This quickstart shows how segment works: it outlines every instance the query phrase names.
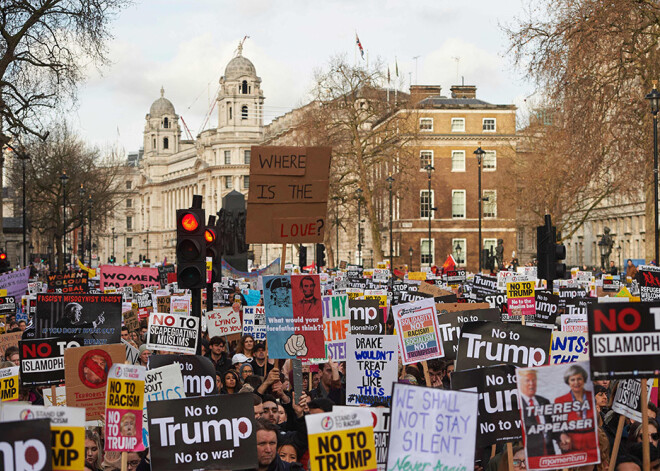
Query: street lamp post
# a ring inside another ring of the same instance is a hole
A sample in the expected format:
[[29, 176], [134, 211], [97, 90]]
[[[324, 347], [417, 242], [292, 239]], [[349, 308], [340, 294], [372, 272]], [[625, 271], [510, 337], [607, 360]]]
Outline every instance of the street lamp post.
[[430, 163], [425, 166], [428, 176], [428, 235], [428, 259], [429, 269], [432, 265], [432, 261], [433, 257], [432, 250], [432, 243], [431, 224], [433, 213], [436, 209], [433, 205], [433, 201], [431, 195], [431, 178], [434, 168]]
[[[33, 255], [34, 247], [32, 243], [31, 242], [29, 246], [28, 259], [28, 263], [32, 263], [31, 262], [33, 258]], [[27, 262], [26, 265], [27, 267]]]
[[390, 173], [387, 179], [389, 190], [389, 250], [390, 266], [390, 270], [394, 270], [393, 263], [393, 227], [393, 215], [392, 213], [393, 205], [392, 186], [394, 179]]
[[410, 258], [409, 272], [412, 271], [413, 261], [413, 257], [414, 251], [412, 247], [411, 245], [408, 250]]
[[89, 238], [89, 258], [90, 268], [92, 265], [92, 208], [93, 202], [91, 193], [88, 197], [88, 208]]
[[112, 259], [113, 265], [115, 262], [115, 228], [113, 227], [111, 228], [112, 236]]
[[81, 231], [81, 238], [80, 251], [81, 261], [84, 265], [85, 261], [85, 228], [84, 205], [84, 201], [85, 191], [83, 183], [81, 183], [79, 191], [80, 197], [80, 209]]
[[653, 87], [650, 93], [646, 95], [646, 99], [650, 101], [653, 120], [653, 143], [654, 165], [653, 169], [654, 179], [654, 246], [655, 264], [659, 263], [659, 246], [658, 227], [659, 223], [658, 216], [659, 214], [658, 203], [658, 134], [657, 117], [660, 106], [660, 93], [657, 89], [657, 81], [653, 81]]
[[146, 260], [149, 261], [149, 230], [147, 227], [146, 232]]
[[479, 222], [478, 235], [478, 258], [479, 260], [478, 265], [480, 274], [482, 270], [482, 199], [482, 159], [485, 152], [480, 146], [474, 152], [477, 159], [478, 165], [478, 218]]
[[48, 255], [48, 259], [49, 271], [51, 271], [54, 269], [52, 261], [52, 258], [53, 246], [49, 243], [47, 247]]
[[335, 267], [338, 268], [339, 266], [339, 202], [340, 198], [338, 196], [334, 196], [333, 199], [335, 202], [335, 211], [336, 241], [336, 252], [335, 261], [336, 259]]
[[454, 248], [454, 250], [457, 256], [456, 264], [458, 265], [462, 264], [462, 260], [463, 260], [461, 256], [462, 254], [462, 248], [460, 244], [460, 242], [457, 242]]
[[64, 171], [60, 177], [62, 183], [63, 197], [63, 236], [62, 234], [63, 242], [63, 265], [62, 270], [66, 270], [67, 263], [66, 258], [67, 254], [66, 247], [66, 235], [67, 231], [66, 216], [66, 183], [69, 178], [66, 174], [66, 171]]
[[362, 220], [361, 219], [361, 211], [362, 195], [363, 191], [360, 187], [355, 191], [357, 192], [358, 206], [358, 246], [357, 244], [358, 250], [358, 265], [362, 265], [362, 243], [361, 224]]

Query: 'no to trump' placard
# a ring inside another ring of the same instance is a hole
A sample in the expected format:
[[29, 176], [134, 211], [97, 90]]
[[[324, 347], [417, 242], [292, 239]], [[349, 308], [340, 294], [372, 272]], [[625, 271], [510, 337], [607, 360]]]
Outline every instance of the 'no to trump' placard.
[[535, 302], [535, 283], [532, 281], [522, 281], [520, 282], [511, 282], [507, 283], [507, 305], [510, 313], [514, 310], [525, 316], [529, 315], [532, 316], [536, 313]]
[[16, 366], [0, 369], [0, 402], [16, 401], [18, 400], [19, 380], [19, 367]]

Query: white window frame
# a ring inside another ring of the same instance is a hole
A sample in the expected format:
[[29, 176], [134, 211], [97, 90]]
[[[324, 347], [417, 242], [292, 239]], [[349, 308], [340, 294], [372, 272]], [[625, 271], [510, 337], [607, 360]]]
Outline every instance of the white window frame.
[[[429, 238], [421, 238], [419, 246], [419, 255], [420, 267], [422, 267], [429, 264], [428, 260], [424, 260], [423, 256], [428, 256], [427, 251], [423, 249], [424, 242], [428, 242]], [[431, 266], [435, 264], [435, 240], [431, 238], [431, 260], [430, 262]]]
[[[482, 118], [482, 131], [485, 132], [496, 132], [497, 130], [497, 125], [496, 118], [492, 117]], [[493, 129], [486, 129], [486, 121], [488, 120], [492, 120], [493, 122]]]
[[[423, 189], [425, 190], [420, 190], [419, 203], [419, 214], [420, 219], [427, 220], [429, 219], [429, 216], [422, 216], [422, 195], [428, 193], [428, 189]], [[431, 219], [434, 219], [433, 211], [430, 208], [433, 208], [434, 204], [434, 191], [432, 188], [430, 195], [430, 206], [429, 209], [431, 213]]]
[[244, 175], [242, 179], [242, 183], [243, 189], [249, 189], [250, 181], [250, 176], [248, 175]]
[[422, 160], [422, 154], [425, 153], [430, 153], [430, 162], [431, 166], [434, 166], [434, 151], [425, 149], [424, 150], [420, 150], [419, 156], [420, 164], [420, 171], [426, 171], [425, 166], [421, 166]]
[[[483, 189], [482, 192], [482, 207], [483, 217], [489, 219], [493, 219], [497, 218], [497, 190], [489, 189]], [[494, 215], [490, 216], [487, 216], [485, 211], [486, 205], [490, 203], [490, 201], [483, 201], [484, 195], [485, 197], [487, 193], [494, 196]]]
[[[453, 256], [457, 266], [467, 266], [467, 239], [463, 238], [453, 238], [452, 241], [451, 250], [452, 256]], [[455, 253], [455, 248], [458, 242], [460, 243], [464, 259], [460, 263]]]
[[[451, 132], [464, 132], [466, 131], [466, 127], [465, 118], [451, 118]], [[459, 129], [455, 130], [454, 127], [454, 123], [459, 124], [457, 123], [462, 122], [462, 129]]]
[[[422, 132], [433, 132], [434, 128], [434, 125], [433, 118], [425, 117], [421, 117], [423, 118], [419, 118], [419, 130]], [[430, 122], [430, 128], [425, 128], [423, 127], [423, 123], [427, 123]]]
[[[227, 165], [231, 165], [231, 150], [224, 150], [224, 154], [223, 152], [224, 158], [224, 164]], [[230, 157], [229, 158], [229, 159], [226, 158]], [[229, 162], [227, 161], [228, 159], [229, 161]]]
[[251, 150], [244, 150], [243, 153], [243, 163], [246, 165], [250, 165], [251, 159]]
[[[462, 189], [463, 190], [452, 190], [451, 209], [452, 219], [466, 219], [467, 205], [466, 194], [466, 190]], [[457, 193], [462, 193], [463, 195], [464, 213], [462, 217], [460, 216], [454, 216], [454, 210], [453, 212], [454, 202], [454, 198]]]
[[[482, 170], [488, 172], [492, 172], [497, 170], [497, 151], [493, 150], [485, 150], [485, 153], [482, 159]], [[492, 168], [491, 167], [487, 167], [485, 166], [486, 162], [486, 155], [490, 155], [489, 154], [494, 156], [493, 160], [494, 164]]]
[[[453, 150], [451, 151], [452, 163], [452, 167], [451, 171], [454, 172], [465, 172], [466, 170], [466, 154], [465, 150]], [[454, 156], [457, 155], [462, 155], [462, 163], [463, 161], [462, 169], [454, 167]]]
[[224, 179], [224, 188], [227, 189], [233, 189], [233, 177], [231, 176], [225, 176]]

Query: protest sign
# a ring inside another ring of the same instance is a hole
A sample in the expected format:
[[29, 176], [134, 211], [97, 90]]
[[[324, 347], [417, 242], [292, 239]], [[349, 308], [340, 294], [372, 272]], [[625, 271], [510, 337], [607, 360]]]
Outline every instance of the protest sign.
[[53, 388], [45, 388], [42, 390], [44, 401], [44, 406], [66, 406], [66, 386], [57, 386], [55, 388], [55, 395], [53, 396]]
[[106, 396], [105, 435], [105, 450], [127, 452], [142, 448], [142, 427], [145, 386], [145, 367], [137, 365], [114, 364], [110, 370], [108, 378]]
[[518, 441], [522, 438], [521, 417], [518, 402], [515, 367], [511, 365], [499, 365], [460, 371], [454, 371], [451, 378], [451, 386], [453, 390], [465, 390], [479, 393], [478, 414], [478, 424], [476, 446], [482, 448], [497, 443], [502, 443]]
[[75, 271], [71, 272], [64, 272], [50, 273], [47, 275], [48, 283], [48, 293], [87, 293], [89, 290], [89, 286], [88, 273], [83, 271]]
[[170, 296], [170, 312], [174, 314], [190, 314], [191, 306], [191, 299], [189, 295], [185, 295], [181, 296]]
[[562, 314], [560, 317], [560, 325], [561, 331], [566, 332], [588, 332], [587, 318], [587, 314]]
[[322, 305], [320, 279], [318, 275], [292, 275], [291, 278], [293, 311], [294, 319], [294, 327], [295, 335], [303, 337], [308, 351], [302, 355], [296, 354], [296, 356], [304, 358], [325, 358], [325, 346], [323, 312]]
[[517, 373], [518, 392], [523, 422], [523, 428], [528, 469], [545, 470], [582, 466], [600, 463], [599, 445], [597, 431], [597, 412], [595, 406], [592, 381], [588, 374], [589, 368], [588, 361], [569, 364], [562, 364], [531, 368], [518, 368]]
[[[498, 309], [494, 308], [459, 310], [448, 311], [441, 308], [446, 304], [436, 304], [436, 309], [438, 312], [438, 327], [446, 359], [455, 360], [458, 349], [458, 344], [461, 333], [462, 326], [465, 322], [486, 321], [500, 321], [500, 313]], [[464, 304], [462, 306], [472, 307], [476, 304]]]
[[181, 353], [195, 354], [196, 352], [199, 330], [199, 318], [191, 316], [175, 314], [163, 314], [158, 313], [149, 315], [149, 321], [147, 337], [147, 348], [150, 350], [163, 350]]
[[52, 471], [84, 471], [85, 455], [85, 412], [83, 408], [65, 407], [49, 407], [27, 404], [15, 404], [11, 405], [4, 405], [1, 410], [2, 421], [24, 421], [29, 424], [32, 420], [49, 420], [51, 433], [52, 465]]
[[[373, 426], [376, 457], [378, 467], [378, 471], [385, 471], [386, 467], [390, 424], [390, 408], [380, 407], [368, 409], [371, 413], [373, 420]], [[333, 406], [332, 411], [343, 414], [348, 414], [356, 410], [356, 406]]]
[[552, 331], [551, 364], [573, 363], [575, 362], [588, 361], [588, 357], [589, 343], [586, 332], [570, 332]]
[[152, 268], [124, 266], [100, 265], [100, 289], [102, 290], [111, 286], [117, 287], [132, 286], [138, 283], [145, 287], [150, 286], [160, 287], [160, 280], [157, 268]]
[[7, 333], [0, 335], [0, 356], [4, 357], [6, 349], [12, 346], [17, 346], [22, 337], [23, 333], [24, 332], [17, 332]]
[[[573, 298], [565, 300], [565, 305], [564, 314], [569, 315], [580, 315], [586, 317], [588, 308], [591, 305], [597, 302], [596, 298], [583, 298]], [[613, 298], [608, 297], [607, 300], [613, 299], [618, 300], [618, 298]]]
[[537, 290], [535, 292], [535, 306], [536, 312], [533, 318], [533, 322], [543, 324], [554, 325], [558, 313], [559, 297], [556, 295], [547, 291]]
[[65, 376], [64, 352], [66, 348], [79, 347], [83, 344], [81, 339], [48, 338], [46, 339], [40, 339], [20, 340], [19, 345], [21, 384], [28, 386], [38, 386], [57, 385], [64, 382]]
[[532, 281], [523, 281], [519, 282], [507, 282], [507, 305], [510, 312], [518, 312], [524, 316], [533, 316], [535, 313], [535, 283]]
[[589, 355], [594, 380], [628, 378], [648, 378], [660, 376], [660, 302], [648, 303], [598, 303], [589, 309]]
[[350, 332], [354, 334], [373, 335], [383, 335], [385, 332], [385, 323], [382, 309], [380, 309], [378, 300], [368, 300], [348, 299], [349, 320]]
[[16, 311], [16, 299], [12, 296], [2, 296], [0, 299], [0, 314], [14, 314]]
[[374, 437], [374, 419], [369, 410], [364, 408], [353, 408], [349, 411], [344, 412], [347, 408], [343, 408], [336, 412], [307, 415], [305, 419], [307, 427], [311, 471], [326, 471], [330, 469], [360, 471], [375, 471], [377, 466]]
[[256, 342], [266, 342], [266, 332], [267, 330], [265, 314], [265, 308], [262, 306], [245, 306], [243, 309], [243, 335], [252, 335]]
[[105, 392], [109, 370], [116, 363], [124, 363], [126, 359], [126, 351], [123, 344], [91, 346], [65, 349], [64, 358], [66, 367], [65, 376], [67, 399], [67, 405], [85, 408], [87, 421], [100, 420], [105, 416]]
[[138, 315], [140, 319], [147, 318], [149, 314], [154, 311], [153, 304], [153, 298], [152, 293], [148, 292], [143, 292], [134, 294], [133, 302], [137, 304]]
[[0, 453], [4, 471], [52, 471], [51, 428], [49, 419], [39, 419], [37, 420], [20, 420], [2, 423], [0, 430]]
[[347, 355], [346, 396], [348, 405], [361, 404], [385, 403], [389, 406], [391, 402], [391, 384], [397, 380], [398, 368], [398, 350], [397, 337], [393, 335], [373, 335], [367, 336], [348, 334], [346, 339], [347, 349]]
[[0, 402], [18, 401], [19, 392], [19, 367], [16, 366], [9, 367], [0, 369]]
[[8, 273], [0, 274], [0, 290], [6, 290], [6, 293], [2, 296], [12, 296], [19, 299], [27, 290], [29, 279], [30, 267]]
[[182, 375], [185, 395], [187, 397], [205, 396], [209, 395], [218, 394], [217, 385], [215, 379], [216, 371], [214, 366], [209, 358], [197, 355], [185, 355], [167, 354], [165, 355], [154, 355], [150, 357], [149, 364], [150, 368], [154, 369], [173, 364], [178, 366]]
[[237, 394], [147, 402], [151, 451], [151, 465], [153, 469], [164, 469], [191, 470], [204, 468], [212, 464], [219, 469], [248, 469], [257, 467], [256, 442], [256, 433], [253, 426], [254, 420], [253, 400], [250, 395]]
[[168, 264], [166, 265], [162, 265], [158, 267], [158, 273], [160, 285], [163, 289], [168, 282], [168, 274], [176, 272], [174, 264]]
[[85, 345], [94, 345], [119, 343], [121, 336], [122, 305], [121, 296], [110, 294], [38, 294], [35, 321], [37, 338], [73, 336], [84, 339]]
[[165, 296], [157, 296], [157, 302], [156, 311], [160, 313], [170, 313], [171, 309], [170, 304], [171, 298], [170, 294]]
[[123, 324], [130, 332], [139, 330], [140, 326], [140, 318], [135, 310], [132, 309], [123, 313]]
[[[625, 379], [618, 381], [612, 405], [612, 410], [616, 413], [623, 415], [634, 421], [641, 423], [643, 418], [641, 407], [641, 379]], [[647, 400], [650, 401], [651, 399], [652, 388], [650, 386], [647, 390], [648, 396]]]
[[294, 324], [292, 303], [291, 296], [291, 284], [289, 276], [263, 276], [264, 290], [264, 297], [265, 313], [267, 325], [267, 334], [268, 356], [271, 358], [291, 358], [295, 356], [285, 350], [285, 345], [289, 339], [294, 337]]
[[649, 265], [641, 265], [637, 267], [638, 271], [636, 277], [636, 281], [638, 282], [640, 294], [640, 298], [642, 302], [648, 302], [660, 300], [660, 267]]
[[240, 308], [236, 309], [233, 307], [222, 307], [211, 311], [206, 311], [206, 317], [208, 332], [210, 338], [216, 336], [224, 336], [243, 331], [239, 314]]
[[144, 396], [144, 402], [142, 424], [142, 437], [145, 448], [149, 446], [148, 431], [148, 415], [147, 402], [165, 400], [186, 398], [181, 370], [178, 364], [170, 364], [165, 366], [148, 370], [145, 375]]
[[474, 468], [474, 455], [477, 431], [478, 397], [475, 393], [437, 389], [395, 383], [393, 389], [387, 469], [461, 469], [466, 470]]
[[548, 329], [532, 327], [511, 323], [478, 321], [474, 322], [464, 323], [458, 349], [456, 366], [456, 370], [462, 370], [488, 366], [504, 363], [511, 364], [518, 367], [543, 365], [549, 363], [549, 351], [552, 332]]
[[323, 314], [324, 318], [326, 358], [331, 358], [336, 361], [342, 361], [346, 360], [346, 336], [349, 328], [348, 299], [346, 295], [335, 295], [333, 296], [323, 296]]
[[248, 207], [246, 225], [246, 243], [322, 243], [327, 214], [328, 183], [331, 153], [331, 147], [252, 146], [252, 157], [250, 165], [251, 184], [248, 196]]
[[437, 314], [434, 299], [425, 299], [419, 301], [393, 306], [393, 314], [399, 341], [402, 363], [407, 364], [442, 357], [444, 353], [439, 335]]

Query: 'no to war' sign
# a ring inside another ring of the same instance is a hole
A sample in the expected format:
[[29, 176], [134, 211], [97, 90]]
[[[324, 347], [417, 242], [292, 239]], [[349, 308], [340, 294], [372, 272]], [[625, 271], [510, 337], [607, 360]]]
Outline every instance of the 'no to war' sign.
[[149, 327], [147, 343], [147, 348], [151, 350], [165, 350], [173, 352], [195, 354], [197, 344], [199, 328], [199, 318], [190, 316], [175, 314], [151, 314], [149, 317]]
[[146, 368], [138, 365], [114, 364], [110, 371], [106, 395], [106, 436], [105, 449], [111, 451], [131, 451], [142, 448], [142, 418], [144, 403], [145, 379]]

